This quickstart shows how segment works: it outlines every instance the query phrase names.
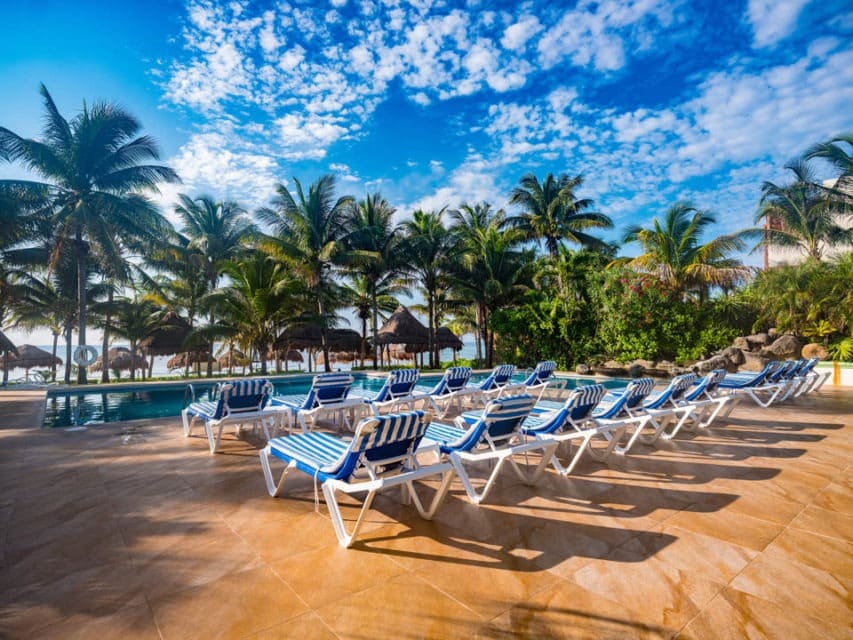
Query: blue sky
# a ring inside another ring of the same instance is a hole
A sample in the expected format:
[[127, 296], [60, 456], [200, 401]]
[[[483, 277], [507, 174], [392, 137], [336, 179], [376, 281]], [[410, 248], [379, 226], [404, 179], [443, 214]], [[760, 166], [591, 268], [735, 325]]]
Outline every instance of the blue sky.
[[[161, 145], [164, 159], [185, 181], [159, 197], [167, 208], [178, 191], [236, 199], [251, 209], [267, 202], [275, 183], [297, 177], [305, 184], [328, 172], [338, 174], [340, 191], [358, 196], [380, 189], [405, 218], [413, 209], [486, 201], [501, 207], [523, 173], [584, 173], [587, 182], [580, 192], [615, 220], [614, 240], [628, 223], [646, 223], [676, 200], [687, 199], [718, 214], [720, 232], [734, 231], [751, 223], [763, 180], [785, 180], [782, 164], [813, 143], [853, 127], [853, 8], [843, 0], [752, 0], [716, 3], [657, 0], [554, 2], [331, 0], [327, 2], [221, 2], [169, 0], [129, 3], [0, 0], [7, 28], [0, 44], [0, 124], [27, 136], [38, 136], [41, 114], [38, 83], [45, 82], [65, 115], [72, 116], [86, 99], [116, 100], [132, 111]], [[0, 177], [20, 175], [20, 169], [0, 164]]]

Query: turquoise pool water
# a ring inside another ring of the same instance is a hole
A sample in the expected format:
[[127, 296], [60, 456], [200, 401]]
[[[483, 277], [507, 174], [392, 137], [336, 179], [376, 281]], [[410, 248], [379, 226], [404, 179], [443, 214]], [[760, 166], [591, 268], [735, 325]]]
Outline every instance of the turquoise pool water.
[[[186, 403], [186, 383], [181, 382], [174, 385], [152, 387], [143, 385], [133, 388], [105, 392], [99, 391], [48, 391], [43, 427], [48, 428], [59, 428], [136, 420], [179, 416]], [[293, 394], [306, 393], [311, 385], [311, 377], [273, 381], [276, 394]], [[357, 374], [353, 389], [353, 393], [376, 392], [382, 385], [384, 379]], [[197, 400], [206, 400], [216, 383], [193, 382]], [[613, 379], [605, 382], [608, 387], [623, 387], [626, 381]], [[568, 388], [573, 388], [583, 379], [577, 378], [566, 378]], [[422, 381], [427, 384], [438, 380], [438, 375], [422, 376]], [[482, 380], [486, 374], [472, 376], [472, 381]]]

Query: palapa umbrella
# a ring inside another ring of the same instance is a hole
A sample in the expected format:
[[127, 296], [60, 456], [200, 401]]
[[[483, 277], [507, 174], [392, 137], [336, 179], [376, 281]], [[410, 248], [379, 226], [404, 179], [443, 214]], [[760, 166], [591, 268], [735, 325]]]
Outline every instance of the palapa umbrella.
[[190, 327], [184, 319], [173, 313], [169, 313], [163, 318], [158, 327], [151, 335], [140, 341], [139, 346], [142, 351], [150, 356], [162, 356], [171, 355], [181, 352], [184, 348], [184, 343], [190, 332]]
[[8, 359], [8, 365], [12, 368], [24, 368], [28, 378], [30, 369], [34, 367], [49, 367], [54, 364], [61, 365], [63, 361], [44, 350], [32, 345], [25, 344], [17, 347], [17, 356], [11, 354]]
[[[273, 344], [274, 350], [282, 350], [286, 348], [290, 350], [299, 349], [316, 349], [322, 347], [322, 340], [320, 328], [317, 324], [300, 323], [290, 327], [281, 333]], [[331, 351], [356, 351], [360, 348], [361, 337], [356, 331], [349, 329], [327, 329], [327, 345]]]
[[400, 344], [416, 346], [429, 344], [429, 333], [427, 328], [411, 314], [407, 308], [400, 305], [377, 332], [376, 337], [376, 342], [383, 345], [394, 344]]
[[6, 335], [0, 330], [0, 350], [3, 354], [3, 384], [5, 385], [8, 380], [8, 375], [10, 355], [17, 356], [18, 352], [16, 347]]
[[218, 363], [221, 369], [232, 367], [246, 367], [249, 363], [249, 358], [240, 350], [235, 349], [232, 351], [226, 353], [218, 359]]
[[184, 368], [188, 364], [205, 364], [208, 362], [217, 362], [208, 352], [182, 352], [171, 358], [167, 363], [167, 368], [174, 369]]
[[[144, 369], [148, 366], [145, 358], [142, 354], [138, 353], [134, 356], [128, 348], [124, 347], [113, 347], [108, 352], [108, 365], [110, 370], [119, 371], [134, 369]], [[103, 367], [103, 357], [99, 355], [95, 362], [89, 367], [90, 371], [95, 372], [101, 371]]]
[[448, 348], [457, 351], [463, 348], [464, 344], [448, 327], [439, 327], [435, 332], [435, 344], [440, 349], [446, 349]]

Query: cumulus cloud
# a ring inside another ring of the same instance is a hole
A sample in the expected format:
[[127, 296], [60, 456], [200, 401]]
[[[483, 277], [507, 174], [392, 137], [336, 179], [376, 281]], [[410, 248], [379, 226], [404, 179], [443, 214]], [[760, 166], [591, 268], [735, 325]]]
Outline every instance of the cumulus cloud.
[[773, 45], [787, 36], [793, 31], [802, 9], [808, 4], [811, 0], [748, 0], [747, 18], [753, 30], [755, 46], [760, 48]]

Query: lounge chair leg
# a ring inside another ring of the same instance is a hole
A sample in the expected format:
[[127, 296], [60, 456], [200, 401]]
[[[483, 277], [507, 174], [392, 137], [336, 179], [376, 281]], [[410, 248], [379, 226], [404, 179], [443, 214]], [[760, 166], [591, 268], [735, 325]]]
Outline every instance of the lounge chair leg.
[[376, 494], [375, 490], [369, 491], [362, 506], [355, 524], [351, 533], [347, 532], [340, 509], [339, 505], [336, 499], [334, 482], [324, 482], [322, 487], [324, 495], [330, 514], [333, 526], [340, 545], [346, 547], [350, 547], [357, 534], [366, 513], [369, 509]]
[[289, 471], [296, 466], [294, 462], [289, 463], [286, 467], [277, 483], [274, 481], [270, 463], [270, 449], [268, 445], [259, 451], [259, 455], [263, 472], [268, 493], [272, 497], [281, 497]]
[[657, 434], [665, 440], [672, 440], [690, 419], [694, 411], [695, 407], [690, 406], [679, 410], [684, 412], [681, 418], [680, 418], [671, 432], [666, 432], [664, 428], [661, 433]]
[[[578, 463], [584, 453], [589, 447], [590, 440], [596, 431], [590, 430], [590, 432], [584, 436], [575, 453], [568, 464], [564, 467], [560, 462], [555, 451], [550, 460], [551, 464], [557, 472], [566, 477], [571, 473]], [[571, 449], [572, 441], [569, 439], [570, 454], [571, 456]]]
[[449, 455], [450, 462], [454, 467], [458, 476], [463, 485], [469, 500], [472, 504], [478, 505], [488, 496], [502, 466], [506, 459], [506, 455], [497, 459], [496, 464], [489, 476], [481, 492], [476, 491], [464, 466], [462, 459], [459, 457], [458, 452], [451, 452]]
[[446, 497], [455, 474], [455, 470], [452, 466], [442, 474], [442, 479], [439, 487], [430, 504], [429, 509], [424, 509], [420, 498], [413, 485], [414, 483], [410, 481], [402, 485], [408, 490], [408, 494], [421, 517], [430, 521]]
[[613, 448], [613, 452], [619, 455], [624, 455], [628, 453], [639, 438], [646, 425], [652, 420], [651, 416], [640, 416], [634, 420], [637, 426], [636, 426], [627, 443], [623, 446], [617, 445]]

